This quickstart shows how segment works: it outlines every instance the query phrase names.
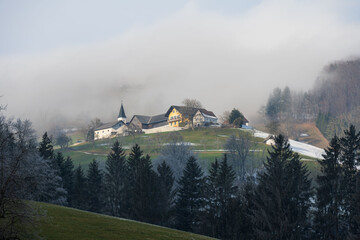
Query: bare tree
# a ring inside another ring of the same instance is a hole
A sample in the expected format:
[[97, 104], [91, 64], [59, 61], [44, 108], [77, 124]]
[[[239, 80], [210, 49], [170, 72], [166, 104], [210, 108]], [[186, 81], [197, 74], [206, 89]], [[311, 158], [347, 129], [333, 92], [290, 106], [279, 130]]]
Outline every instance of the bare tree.
[[86, 141], [94, 141], [94, 132], [96, 128], [101, 126], [103, 124], [99, 118], [96, 118], [92, 120], [91, 121], [87, 128]]
[[250, 150], [256, 146], [256, 143], [252, 140], [252, 136], [251, 133], [247, 132], [239, 132], [238, 134], [234, 134], [230, 136], [225, 145], [225, 149], [229, 151], [229, 158], [234, 170], [235, 170], [236, 174], [239, 181], [243, 181], [245, 179], [246, 173], [246, 169], [247, 161], [249, 158]]
[[178, 180], [181, 176], [186, 165], [188, 158], [193, 155], [189, 145], [185, 143], [182, 136], [177, 132], [173, 132], [169, 134], [168, 141], [162, 148], [161, 153], [159, 157], [156, 161], [154, 165], [155, 166], [159, 164], [164, 161], [169, 165], [172, 170], [174, 174], [175, 180]]
[[229, 121], [230, 111], [226, 111], [220, 116], [220, 120], [221, 124], [225, 125], [229, 125]]
[[193, 99], [187, 98], [183, 100], [182, 103], [185, 107], [194, 108], [202, 108], [202, 105], [200, 101], [196, 99]]
[[187, 125], [193, 129], [194, 129], [193, 120], [193, 118], [196, 113], [198, 109], [202, 108], [202, 105], [200, 101], [199, 100], [186, 98], [182, 102], [182, 104], [185, 106], [182, 108], [183, 122], [186, 118], [187, 119], [186, 123], [189, 124]]
[[21, 121], [19, 120], [15, 122], [8, 120], [0, 113], [0, 239], [33, 239], [38, 238], [34, 230], [35, 220], [39, 215], [37, 211], [27, 202], [22, 199], [32, 199], [33, 195], [35, 191], [29, 191], [34, 189], [33, 181], [37, 176], [37, 172], [34, 166], [38, 166], [41, 158], [38, 156], [36, 146], [36, 138], [32, 129], [30, 121]]

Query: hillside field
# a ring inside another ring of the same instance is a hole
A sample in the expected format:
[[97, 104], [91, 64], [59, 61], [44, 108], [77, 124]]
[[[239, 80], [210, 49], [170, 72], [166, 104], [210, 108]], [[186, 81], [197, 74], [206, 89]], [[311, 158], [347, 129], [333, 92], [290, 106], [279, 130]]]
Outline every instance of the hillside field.
[[34, 203], [46, 212], [48, 215], [41, 220], [40, 229], [41, 227], [40, 236], [48, 240], [63, 240], [67, 239], [86, 240], [111, 240], [115, 239], [148, 240], [167, 240], [186, 239], [203, 240], [212, 238], [158, 226], [125, 219], [117, 218], [105, 215], [93, 213], [66, 207], [56, 205], [41, 203]]
[[[95, 141], [94, 143], [87, 143], [89, 142], [75, 144], [62, 153], [66, 156], [70, 156], [73, 160], [75, 167], [80, 165], [86, 169], [89, 163], [94, 159], [99, 160], [100, 167], [104, 167], [104, 163], [108, 154], [111, 150], [113, 143], [118, 140], [129, 154], [131, 148], [135, 143], [139, 144], [144, 153], [145, 154], [149, 154], [153, 160], [157, 158], [165, 144], [170, 142], [171, 136], [175, 133], [166, 132], [164, 133], [158, 133], [137, 135], [133, 136], [119, 137]], [[245, 130], [232, 128], [201, 128], [201, 129], [177, 131], [176, 134], [180, 134], [183, 138], [184, 142], [186, 142], [194, 152], [197, 158], [209, 166], [216, 158], [221, 158], [224, 152], [224, 146], [228, 138], [233, 134], [245, 134], [245, 132], [249, 132], [249, 130]], [[268, 151], [271, 147], [263, 143], [263, 138], [253, 137], [252, 140], [256, 145], [251, 149], [253, 153], [252, 161], [251, 165], [255, 167], [260, 167], [265, 159]], [[306, 156], [302, 156], [311, 173], [311, 176], [314, 180], [319, 170], [319, 165], [316, 159]], [[80, 134], [73, 133], [72, 136]]]

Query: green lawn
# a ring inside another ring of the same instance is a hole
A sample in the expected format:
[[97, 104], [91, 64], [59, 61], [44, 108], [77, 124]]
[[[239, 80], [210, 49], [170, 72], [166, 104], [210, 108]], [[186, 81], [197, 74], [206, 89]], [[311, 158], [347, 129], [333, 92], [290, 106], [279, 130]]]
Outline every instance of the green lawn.
[[120, 239], [143, 240], [148, 239], [165, 240], [188, 239], [212, 239], [207, 237], [162, 227], [129, 220], [112, 217], [108, 216], [55, 205], [42, 203], [35, 203], [47, 212], [47, 216], [41, 222], [41, 230], [40, 235], [46, 239], [51, 240], [66, 240], [70, 239], [83, 240], [108, 240]]

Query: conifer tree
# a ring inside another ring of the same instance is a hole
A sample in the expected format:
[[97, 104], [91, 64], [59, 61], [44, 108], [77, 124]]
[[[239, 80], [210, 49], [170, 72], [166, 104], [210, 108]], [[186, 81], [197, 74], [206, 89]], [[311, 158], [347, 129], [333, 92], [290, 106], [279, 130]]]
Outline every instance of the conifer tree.
[[204, 174], [200, 167], [197, 163], [195, 158], [192, 155], [188, 160], [182, 176], [179, 181], [178, 186], [179, 184], [178, 198], [176, 202], [176, 213], [177, 227], [182, 230], [195, 232], [199, 230], [200, 224], [200, 218], [204, 205], [203, 199], [204, 195], [203, 191], [205, 184], [205, 179], [203, 176]]
[[342, 215], [341, 208], [343, 197], [341, 187], [341, 181], [343, 177], [342, 168], [339, 161], [341, 154], [341, 149], [340, 142], [337, 136], [334, 136], [331, 141], [329, 147], [325, 149], [324, 160], [319, 161], [321, 168], [321, 172], [322, 174], [317, 177], [317, 182], [318, 184], [316, 196], [316, 209], [314, 221], [315, 239], [329, 239], [338, 240], [345, 238], [345, 233], [344, 224], [341, 215]]
[[174, 179], [173, 173], [169, 165], [168, 166], [164, 160], [160, 165], [158, 165], [157, 169], [159, 177], [159, 183], [158, 192], [159, 190], [158, 199], [158, 206], [160, 218], [160, 225], [169, 226], [170, 219], [173, 205], [174, 203], [175, 191], [173, 191], [173, 187], [175, 178]]
[[228, 211], [230, 204], [235, 197], [237, 192], [237, 187], [234, 185], [236, 177], [235, 173], [227, 161], [227, 155], [225, 154], [220, 166], [218, 178], [219, 197], [220, 215], [220, 237], [225, 239], [230, 237], [231, 233], [229, 232], [228, 219], [232, 213]]
[[308, 210], [310, 205], [310, 199], [306, 197], [311, 195], [310, 185], [307, 178], [308, 172], [299, 161], [298, 155], [293, 153], [287, 140], [281, 134], [275, 138], [275, 144], [269, 152], [269, 156], [264, 164], [264, 172], [259, 175], [258, 179], [259, 183], [255, 191], [253, 217], [254, 233], [256, 239], [272, 239], [276, 240], [295, 239], [305, 239], [307, 233], [306, 228], [308, 224], [307, 219]]
[[44, 158], [45, 159], [52, 159], [54, 156], [53, 146], [51, 141], [47, 134], [47, 132], [45, 132], [42, 138], [42, 140], [39, 145], [39, 152], [40, 156]]
[[156, 197], [158, 184], [157, 183], [157, 177], [156, 173], [152, 169], [152, 165], [151, 160], [149, 155], [142, 157], [142, 151], [136, 143], [133, 147], [128, 159], [129, 173], [129, 191], [128, 193], [132, 201], [130, 206], [131, 212], [130, 217], [137, 220], [148, 222], [154, 222], [156, 217], [156, 201], [155, 203]]
[[207, 179], [207, 188], [208, 190], [206, 196], [207, 206], [207, 210], [206, 214], [208, 223], [211, 227], [211, 235], [214, 237], [219, 237], [223, 239], [228, 238], [230, 234], [228, 220], [229, 222], [229, 213], [230, 205], [232, 201], [236, 196], [237, 189], [234, 185], [235, 179], [235, 174], [232, 168], [228, 164], [227, 160], [227, 156], [225, 153], [222, 161], [219, 165], [217, 159], [211, 166], [210, 173]]
[[72, 199], [72, 206], [74, 206], [76, 208], [86, 210], [87, 208], [87, 202], [86, 183], [86, 179], [85, 175], [81, 166], [80, 165], [75, 169], [74, 176], [74, 193]]
[[125, 207], [124, 206], [125, 199], [126, 171], [126, 167], [125, 162], [126, 164], [125, 152], [117, 140], [112, 147], [112, 152], [109, 153], [105, 164], [105, 178], [106, 198], [108, 209], [111, 215], [121, 217], [119, 216], [124, 216]]
[[88, 171], [87, 174], [87, 200], [88, 210], [92, 212], [102, 212], [103, 204], [103, 178], [102, 173], [96, 160], [94, 159], [89, 165]]
[[351, 225], [351, 220], [355, 214], [351, 204], [351, 198], [355, 191], [356, 183], [356, 177], [357, 167], [360, 163], [360, 132], [357, 134], [355, 128], [352, 124], [349, 129], [344, 131], [345, 136], [340, 140], [342, 153], [340, 160], [344, 172], [344, 176], [341, 184], [342, 194], [344, 197], [342, 208], [344, 213], [344, 218], [348, 227]]
[[351, 221], [350, 225], [349, 238], [351, 240], [356, 240], [360, 239], [360, 172], [357, 172], [356, 179], [356, 186], [354, 194], [352, 195], [351, 206], [353, 210], [354, 214], [353, 213]]
[[206, 190], [205, 194], [206, 194], [205, 200], [206, 210], [204, 214], [203, 224], [204, 232], [213, 237], [218, 237], [219, 233], [220, 211], [220, 200], [219, 177], [219, 164], [216, 158], [214, 163], [212, 163], [209, 171], [209, 175], [207, 178], [206, 186]]
[[74, 174], [74, 166], [71, 158], [68, 156], [64, 162], [61, 171], [61, 175], [63, 182], [63, 186], [66, 191], [67, 191], [68, 195], [68, 202], [69, 206], [72, 206], [72, 197], [74, 190], [73, 192]]

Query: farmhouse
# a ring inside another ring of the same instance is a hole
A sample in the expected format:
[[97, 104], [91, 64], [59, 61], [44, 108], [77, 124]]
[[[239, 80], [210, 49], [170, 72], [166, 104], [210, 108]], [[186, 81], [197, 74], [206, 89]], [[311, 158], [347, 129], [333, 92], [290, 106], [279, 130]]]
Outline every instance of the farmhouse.
[[165, 115], [166, 118], [167, 116], [169, 126], [176, 127], [184, 126], [185, 125], [191, 121], [194, 125], [195, 126], [199, 127], [200, 126], [206, 126], [214, 124], [217, 124], [217, 118], [214, 113], [205, 109], [201, 108], [195, 108], [191, 107], [179, 106], [172, 105], [168, 110]]
[[268, 145], [273, 146], [271, 145], [275, 145], [275, 139], [273, 135], [268, 136], [270, 137], [265, 138], [263, 142]]
[[142, 129], [147, 129], [156, 128], [160, 127], [165, 126], [169, 123], [167, 123], [167, 117], [164, 115], [166, 114], [161, 114], [153, 116], [138, 115], [134, 115], [131, 120], [130, 123], [131, 123], [137, 126]]

